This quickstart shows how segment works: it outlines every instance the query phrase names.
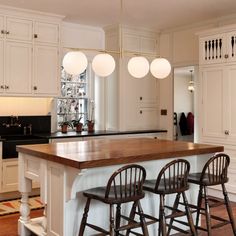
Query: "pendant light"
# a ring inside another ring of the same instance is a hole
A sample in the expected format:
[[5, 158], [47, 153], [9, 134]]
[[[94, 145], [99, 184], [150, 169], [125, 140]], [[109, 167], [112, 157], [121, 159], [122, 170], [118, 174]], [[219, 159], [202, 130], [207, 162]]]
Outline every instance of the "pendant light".
[[171, 70], [171, 66], [168, 60], [164, 58], [156, 58], [151, 62], [150, 69], [151, 74], [155, 77], [159, 79], [163, 79], [167, 77], [170, 74]]
[[192, 76], [193, 70], [190, 70], [191, 75], [188, 87], [188, 90], [191, 92], [195, 91], [194, 90], [194, 82], [192, 78]]
[[67, 73], [73, 75], [78, 75], [84, 72], [87, 67], [88, 63], [88, 61], [84, 53], [83, 53], [79, 51], [70, 51], [64, 56], [62, 65]]
[[128, 70], [131, 75], [136, 78], [141, 78], [147, 75], [149, 71], [149, 63], [147, 59], [145, 57], [141, 56], [135, 56], [130, 59], [128, 63]]
[[95, 73], [97, 76], [106, 77], [112, 74], [115, 69], [115, 61], [113, 57], [109, 54], [107, 53], [103, 53], [95, 56], [92, 62], [92, 68]]

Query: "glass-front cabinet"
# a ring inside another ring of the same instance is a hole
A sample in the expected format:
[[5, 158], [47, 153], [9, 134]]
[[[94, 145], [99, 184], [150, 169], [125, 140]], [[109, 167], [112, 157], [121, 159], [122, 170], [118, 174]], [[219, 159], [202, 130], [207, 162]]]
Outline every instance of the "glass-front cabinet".
[[61, 96], [57, 100], [57, 118], [58, 130], [60, 122], [68, 121], [77, 120], [81, 117], [81, 123], [85, 124], [85, 123], [88, 118], [88, 112], [89, 90], [89, 86], [88, 71], [86, 70], [80, 75], [73, 76], [65, 72], [62, 66], [61, 75]]

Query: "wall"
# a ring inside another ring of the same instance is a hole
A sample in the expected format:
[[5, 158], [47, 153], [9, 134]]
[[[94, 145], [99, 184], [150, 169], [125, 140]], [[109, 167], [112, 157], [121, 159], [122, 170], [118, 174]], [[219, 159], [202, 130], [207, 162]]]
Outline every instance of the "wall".
[[50, 98], [41, 98], [11, 97], [0, 97], [0, 116], [4, 116], [17, 115], [15, 116], [24, 115], [46, 115], [50, 113], [51, 111], [51, 103], [52, 99]]
[[[203, 22], [199, 22], [195, 24], [190, 25], [186, 25], [181, 27], [166, 30], [161, 32], [160, 37], [160, 55], [167, 58], [171, 62], [172, 68], [172, 72], [175, 67], [194, 66], [198, 65], [199, 56], [198, 51], [198, 38], [197, 33], [203, 30], [213, 28], [220, 26], [229, 24], [236, 23], [236, 14], [231, 16], [223, 17]], [[159, 126], [164, 129], [168, 129], [168, 138], [171, 139], [173, 138], [173, 106], [174, 102], [173, 91], [173, 72], [169, 77], [161, 81], [160, 82], [160, 109], [167, 109], [167, 116], [161, 116]], [[194, 96], [197, 96], [196, 92]]]

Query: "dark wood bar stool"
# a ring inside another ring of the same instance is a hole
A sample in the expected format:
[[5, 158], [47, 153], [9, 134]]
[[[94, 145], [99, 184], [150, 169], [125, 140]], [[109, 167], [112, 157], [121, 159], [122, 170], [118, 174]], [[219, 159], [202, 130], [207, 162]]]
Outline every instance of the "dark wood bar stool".
[[[182, 159], [178, 159], [171, 162], [164, 166], [158, 175], [157, 180], [146, 180], [143, 187], [145, 191], [148, 191], [159, 195], [160, 199], [159, 210], [159, 226], [158, 235], [164, 236], [169, 235], [172, 229], [176, 230], [182, 233], [189, 234], [189, 231], [187, 231], [174, 225], [174, 221], [185, 224], [190, 226], [191, 235], [197, 235], [196, 232], [186, 196], [185, 191], [189, 188], [187, 179], [189, 174], [190, 166], [189, 162]], [[176, 194], [176, 197], [173, 206], [169, 206], [165, 205], [165, 196], [171, 194]], [[187, 215], [188, 223], [176, 220], [179, 217]], [[181, 196], [182, 196], [185, 209], [183, 210], [179, 209], [180, 204], [180, 200]], [[165, 208], [171, 210], [171, 213], [168, 215], [165, 214]], [[167, 225], [167, 220], [170, 222]], [[168, 225], [168, 230], [166, 229]]]
[[[209, 236], [213, 235], [212, 229], [218, 228], [230, 223], [232, 227], [233, 233], [236, 236], [236, 228], [231, 206], [225, 186], [225, 183], [229, 181], [227, 175], [230, 159], [228, 155], [221, 153], [219, 153], [210, 158], [205, 165], [201, 173], [196, 173], [190, 174], [188, 179], [189, 183], [191, 183], [199, 185], [199, 192], [198, 197], [197, 206], [190, 206], [197, 210], [196, 223], [196, 229], [207, 231]], [[224, 198], [224, 200], [218, 200], [207, 195], [207, 186], [213, 186], [215, 185], [221, 185]], [[229, 220], [224, 219], [218, 216], [210, 214], [210, 208], [216, 207], [221, 205], [225, 205], [229, 216]], [[200, 214], [205, 215], [206, 223], [206, 228], [200, 227], [199, 222]], [[213, 225], [212, 224], [211, 219], [219, 221]]]
[[[133, 164], [125, 166], [117, 170], [110, 178], [108, 182], [106, 187], [99, 187], [87, 190], [83, 192], [84, 195], [87, 199], [86, 206], [85, 204], [84, 212], [80, 227], [79, 236], [83, 236], [86, 225], [96, 231], [101, 233], [97, 235], [115, 235], [117, 236], [124, 235], [119, 232], [123, 231], [127, 231], [126, 235], [129, 235], [131, 229], [141, 227], [143, 234], [135, 234], [140, 235], [148, 236], [148, 232], [147, 227], [140, 202], [140, 199], [144, 198], [143, 185], [146, 175], [145, 169], [141, 166]], [[87, 222], [88, 215], [90, 203], [92, 199], [95, 200], [100, 201], [106, 204], [110, 205], [110, 229], [108, 230], [102, 228], [96, 225], [91, 224]], [[121, 204], [129, 202], [133, 202], [130, 215], [128, 217], [121, 214]], [[121, 218], [129, 222], [125, 225], [121, 226]], [[138, 214], [140, 221], [138, 222], [134, 220], [134, 215]], [[116, 204], [116, 212], [114, 212], [114, 207]]]

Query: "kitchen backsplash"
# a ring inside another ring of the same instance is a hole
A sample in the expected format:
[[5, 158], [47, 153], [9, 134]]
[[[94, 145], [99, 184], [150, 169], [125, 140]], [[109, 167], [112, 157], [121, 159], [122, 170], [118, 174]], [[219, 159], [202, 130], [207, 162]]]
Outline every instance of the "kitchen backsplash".
[[9, 134], [24, 134], [27, 129], [27, 133], [29, 133], [28, 129], [31, 129], [30, 133], [34, 134], [41, 133], [50, 133], [51, 131], [51, 116], [47, 115], [48, 116], [0, 116], [0, 135]]

